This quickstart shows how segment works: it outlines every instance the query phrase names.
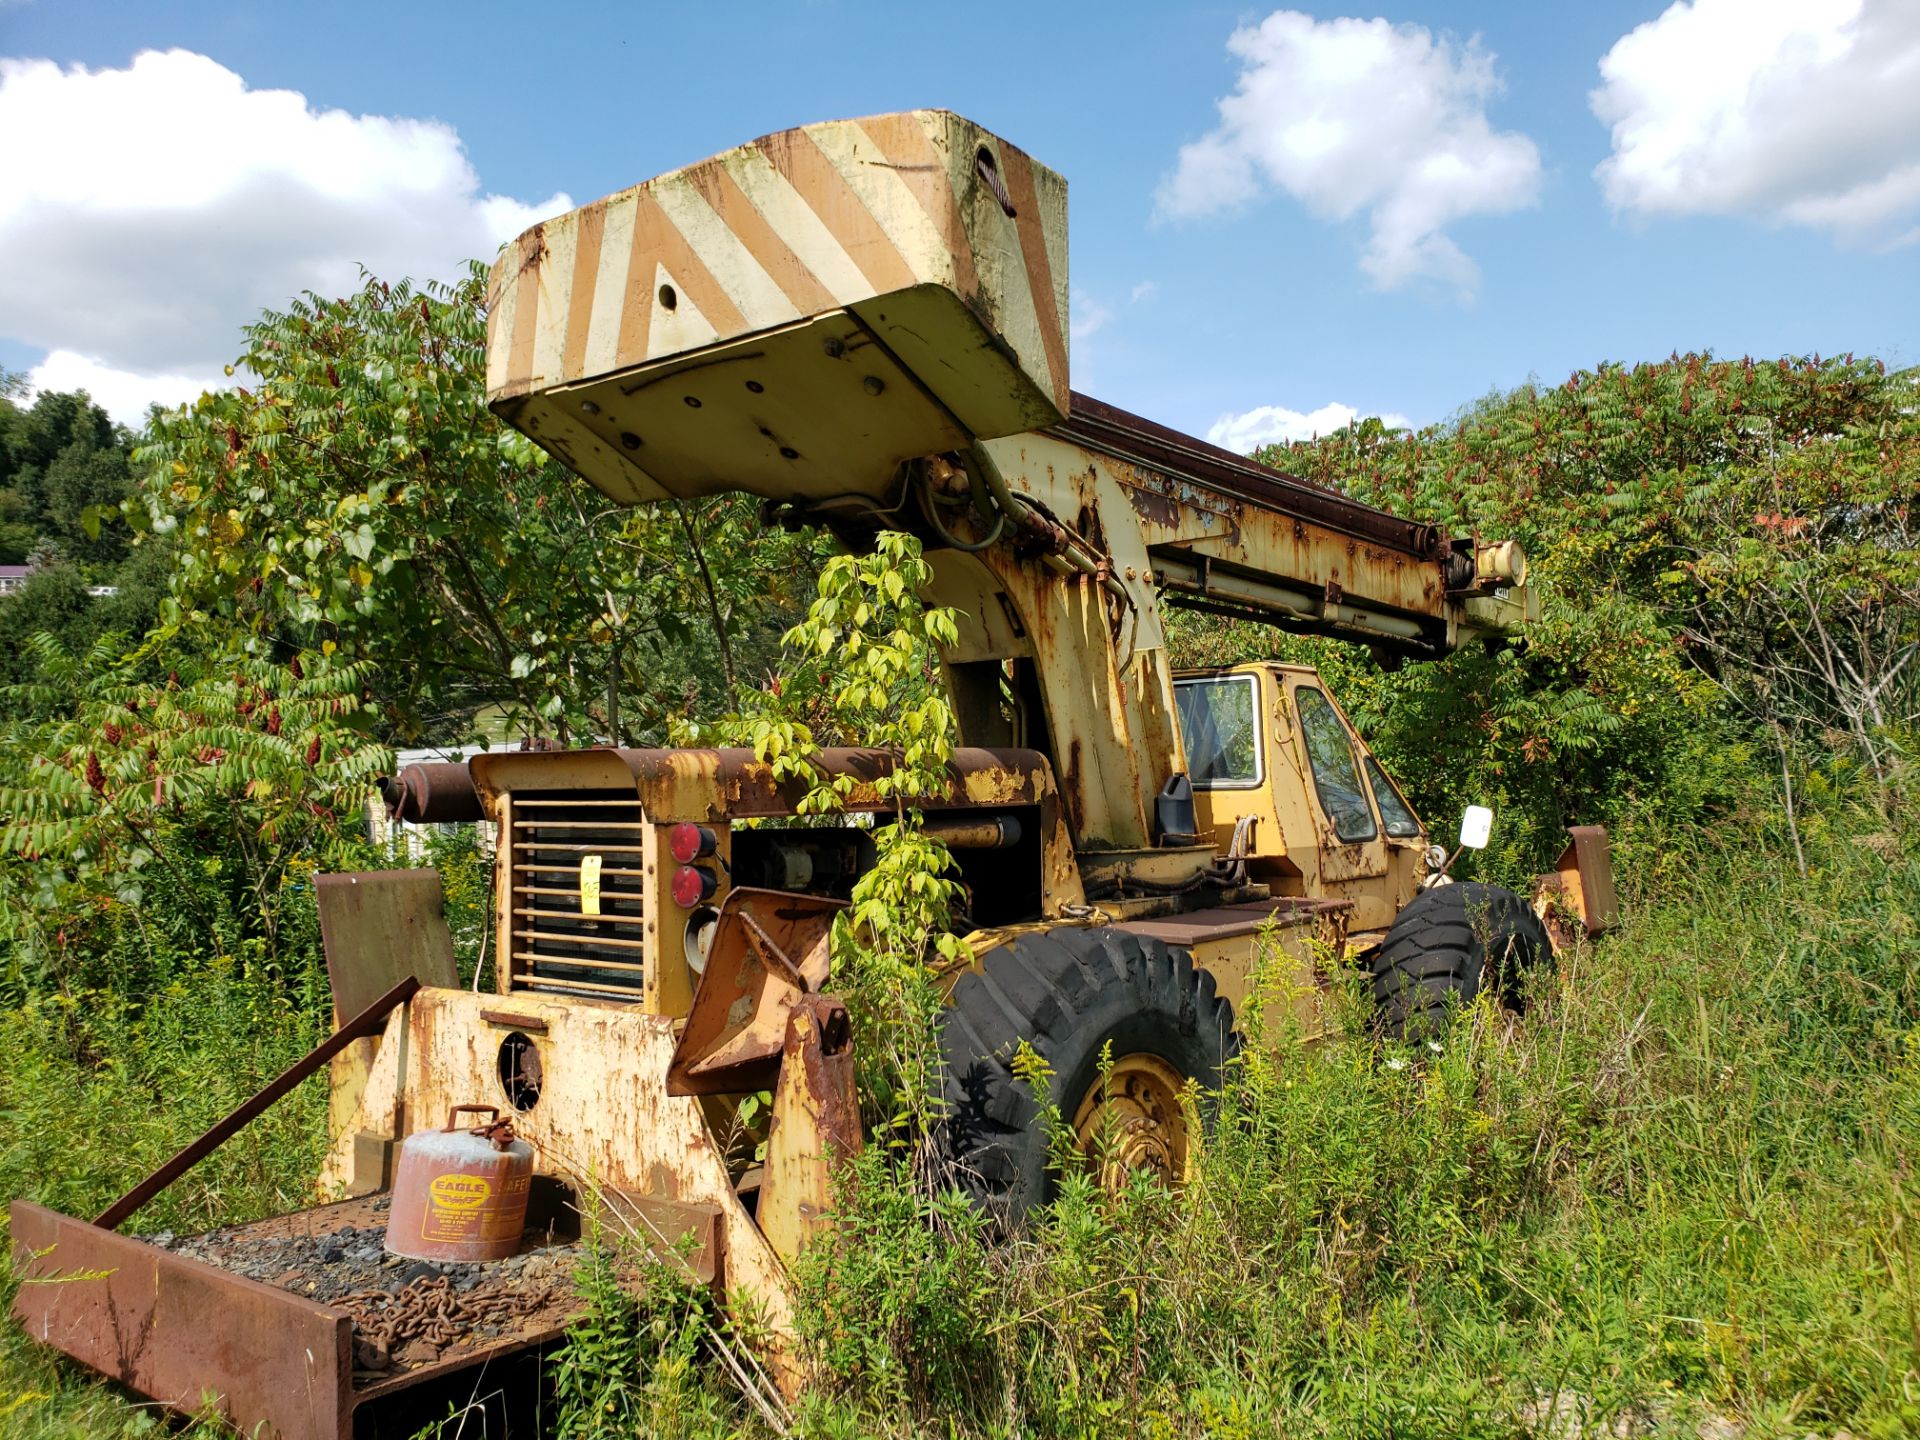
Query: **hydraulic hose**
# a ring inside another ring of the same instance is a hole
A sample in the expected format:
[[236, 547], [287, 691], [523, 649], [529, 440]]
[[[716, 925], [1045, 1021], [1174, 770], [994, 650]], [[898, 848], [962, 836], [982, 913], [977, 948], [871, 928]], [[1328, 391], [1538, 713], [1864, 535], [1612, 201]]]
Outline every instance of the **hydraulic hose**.
[[1001, 515], [1040, 539], [1050, 551], [1078, 573], [1098, 580], [1105, 591], [1130, 612], [1134, 607], [1132, 598], [1111, 571], [1109, 564], [1073, 533], [1045, 517], [1012, 492], [997, 465], [980, 441], [973, 441], [961, 457], [971, 485], [984, 486]]
[[922, 511], [935, 534], [946, 546], [965, 553], [978, 553], [998, 542], [1007, 527], [1007, 512], [996, 505], [970, 467], [966, 467], [973, 503], [982, 515], [992, 517], [987, 534], [978, 541], [965, 541], [950, 533], [942, 523], [937, 513], [938, 503], [933, 495], [931, 478], [923, 466], [919, 471], [920, 485], [918, 490]]

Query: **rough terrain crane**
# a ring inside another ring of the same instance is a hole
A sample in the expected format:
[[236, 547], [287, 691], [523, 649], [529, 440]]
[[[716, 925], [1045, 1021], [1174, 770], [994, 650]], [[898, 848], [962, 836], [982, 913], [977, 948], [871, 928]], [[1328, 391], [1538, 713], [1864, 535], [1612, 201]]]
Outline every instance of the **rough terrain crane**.
[[[961, 735], [944, 788], [918, 802], [963, 883], [966, 962], [943, 971], [946, 1143], [964, 1183], [1006, 1225], [1046, 1198], [1052, 1182], [1036, 1100], [1011, 1063], [1023, 1041], [1052, 1067], [1051, 1099], [1102, 1168], [1181, 1177], [1194, 1137], [1185, 1086], [1217, 1087], [1264, 947], [1294, 969], [1280, 980], [1310, 1026], [1331, 953], [1367, 964], [1387, 1023], [1413, 1028], [1545, 957], [1547, 940], [1530, 902], [1490, 886], [1433, 886], [1428, 832], [1312, 669], [1275, 662], [1176, 674], [1166, 658], [1165, 610], [1181, 605], [1369, 645], [1383, 657], [1434, 658], [1521, 627], [1532, 604], [1522, 552], [1368, 507], [1070, 391], [1065, 181], [1005, 141], [951, 113], [922, 110], [779, 132], [533, 227], [503, 251], [489, 289], [487, 384], [494, 411], [619, 503], [744, 491], [764, 498], [767, 524], [822, 526], [856, 549], [886, 529], [919, 536], [934, 576], [923, 599], [954, 609], [959, 638], [939, 656]], [[485, 816], [498, 826], [495, 992], [456, 989], [438, 915], [417, 874], [335, 877], [327, 948], [341, 1022], [325, 1188], [350, 1199], [272, 1224], [326, 1225], [380, 1203], [398, 1140], [458, 1106], [491, 1102], [511, 1113], [561, 1211], [611, 1205], [764, 1320], [777, 1378], [795, 1384], [788, 1262], [830, 1222], [832, 1161], [861, 1145], [848, 1016], [829, 989], [828, 931], [874, 851], [860, 818], [884, 815], [888, 752], [829, 748], [816, 765], [848, 780], [843, 817], [791, 825], [804, 788], [741, 749], [596, 749], [485, 755], [398, 787], [402, 815]], [[15, 1308], [43, 1337], [152, 1396], [189, 1406], [210, 1389], [236, 1421], [293, 1436], [377, 1433], [385, 1401], [550, 1338], [564, 1318], [544, 1314], [516, 1335], [370, 1375], [355, 1368], [353, 1316], [256, 1284], [242, 1313], [220, 1268], [112, 1233], [130, 1205], [90, 1225], [17, 1204], [13, 1235], [42, 1272], [120, 1277], [23, 1288]], [[1553, 880], [1563, 913], [1597, 930], [1613, 908], [1603, 834], [1581, 830]], [[759, 1157], [728, 1122], [741, 1095], [771, 1093]], [[130, 1314], [148, 1335], [191, 1326], [195, 1344], [126, 1345]], [[307, 1348], [248, 1344], [266, 1314]]]

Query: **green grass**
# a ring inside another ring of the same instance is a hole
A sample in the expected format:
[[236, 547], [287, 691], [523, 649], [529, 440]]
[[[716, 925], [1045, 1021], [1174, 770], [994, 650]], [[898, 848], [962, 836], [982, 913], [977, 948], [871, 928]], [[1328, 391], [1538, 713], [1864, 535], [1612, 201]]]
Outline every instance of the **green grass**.
[[1146, 1187], [1116, 1206], [1075, 1183], [1027, 1243], [993, 1253], [930, 1237], [927, 1212], [871, 1163], [854, 1240], [814, 1274], [811, 1312], [830, 1383], [812, 1415], [819, 1433], [1518, 1436], [1539, 1431], [1551, 1396], [1595, 1427], [1621, 1419], [1688, 1435], [1709, 1414], [1761, 1435], [1920, 1433], [1920, 1280], [1911, 1269], [1920, 1132], [1920, 981], [1914, 934], [1920, 887], [1914, 838], [1836, 804], [1820, 825], [1804, 881], [1775, 848], [1755, 848], [1762, 819], [1714, 837], [1636, 834], [1622, 847], [1630, 917], [1616, 936], [1564, 956], [1520, 1025], [1485, 1012], [1462, 1017], [1443, 1053], [1382, 1053], [1370, 1046], [1357, 999], [1345, 1006], [1346, 1044], [1314, 1047], [1271, 1033], [1233, 1085], [1196, 1183], [1176, 1197]]
[[[802, 1432], [823, 1436], [1524, 1436], [1544, 1432], [1549, 1400], [1596, 1432], [1620, 1419], [1683, 1436], [1710, 1415], [1759, 1436], [1920, 1434], [1920, 1184], [1920, 843], [1912, 829], [1826, 796], [1806, 819], [1809, 873], [1801, 878], [1763, 810], [1707, 835], [1632, 828], [1618, 849], [1627, 920], [1615, 936], [1563, 956], [1519, 1025], [1487, 1013], [1465, 1015], [1441, 1053], [1376, 1051], [1356, 997], [1341, 999], [1346, 1043], [1308, 1047], [1280, 1032], [1236, 1076], [1193, 1185], [1174, 1196], [1143, 1186], [1114, 1203], [1077, 1182], [1019, 1244], [989, 1248], [958, 1206], [924, 1199], [870, 1152], [840, 1246], [811, 1258], [802, 1302], [820, 1382], [800, 1411]], [[307, 1045], [315, 1027], [287, 988], [215, 970], [188, 979], [145, 1006], [101, 996], [37, 1000], [0, 1018], [8, 1071], [0, 1114], [0, 1174], [9, 1188], [84, 1214]], [[573, 1433], [715, 1435], [761, 1432], [668, 1307], [637, 1315], [606, 1295], [569, 1394], [626, 1396], [601, 1428], [590, 1403], [571, 1408]], [[317, 1150], [321, 1097], [304, 1093], [177, 1188], [143, 1223], [185, 1228], [297, 1204]], [[11, 1333], [0, 1347], [0, 1434], [40, 1437], [138, 1434], [146, 1417]]]
[[[0, 1101], [0, 1192], [84, 1217], [96, 1213], [312, 1047], [322, 1029], [313, 989], [277, 976], [245, 976], [224, 963], [182, 975], [140, 1000], [108, 990], [46, 993], [0, 1014], [0, 1053], [8, 1057]], [[138, 1233], [168, 1228], [182, 1233], [298, 1208], [311, 1200], [310, 1178], [318, 1169], [325, 1122], [325, 1078], [306, 1083], [156, 1199], [128, 1223]], [[143, 1434], [154, 1424], [151, 1412], [134, 1408], [7, 1324], [0, 1334], [0, 1434], [25, 1440]], [[10, 1303], [12, 1283], [0, 1281], [0, 1293]]]

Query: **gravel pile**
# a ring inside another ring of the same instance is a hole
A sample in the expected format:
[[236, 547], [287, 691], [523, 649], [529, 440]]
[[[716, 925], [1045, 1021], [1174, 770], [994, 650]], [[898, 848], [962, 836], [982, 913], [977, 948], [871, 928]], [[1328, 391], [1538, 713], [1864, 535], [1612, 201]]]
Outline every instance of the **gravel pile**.
[[144, 1236], [145, 1242], [324, 1304], [341, 1304], [356, 1320], [356, 1367], [376, 1371], [388, 1368], [390, 1354], [403, 1364], [429, 1363], [447, 1348], [471, 1348], [515, 1331], [517, 1317], [553, 1304], [568, 1295], [579, 1248], [577, 1240], [548, 1244], [545, 1232], [529, 1232], [522, 1252], [504, 1260], [479, 1263], [432, 1262], [389, 1255], [384, 1250], [385, 1227], [346, 1224], [328, 1233], [309, 1235], [258, 1235], [244, 1227], [182, 1237], [165, 1232]]

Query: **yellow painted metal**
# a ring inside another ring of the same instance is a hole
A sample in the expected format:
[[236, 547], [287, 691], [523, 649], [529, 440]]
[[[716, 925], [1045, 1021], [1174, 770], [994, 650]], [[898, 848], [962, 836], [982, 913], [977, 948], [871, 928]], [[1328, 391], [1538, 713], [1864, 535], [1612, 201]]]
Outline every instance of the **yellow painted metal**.
[[1195, 807], [1203, 833], [1210, 834], [1223, 854], [1243, 816], [1253, 821], [1248, 874], [1276, 892], [1341, 900], [1350, 903], [1349, 928], [1356, 932], [1384, 928], [1416, 891], [1428, 838], [1425, 829], [1413, 837], [1390, 837], [1369, 793], [1367, 801], [1374, 820], [1374, 838], [1355, 844], [1341, 842], [1319, 797], [1300, 730], [1297, 693], [1303, 686], [1318, 690], [1329, 700], [1362, 765], [1370, 751], [1312, 667], [1262, 662], [1204, 674], [1251, 675], [1259, 686], [1260, 741], [1266, 757], [1259, 785], [1247, 788], [1195, 789]]
[[764, 1177], [755, 1217], [772, 1249], [790, 1262], [831, 1226], [835, 1182], [840, 1166], [856, 1157], [864, 1145], [856, 1091], [850, 1022], [843, 1004], [830, 997], [811, 995], [788, 1012], [765, 1154]]
[[800, 1374], [792, 1349], [793, 1315], [785, 1265], [738, 1197], [727, 1156], [710, 1129], [697, 1098], [670, 1095], [665, 1078], [675, 1045], [674, 1023], [637, 1006], [516, 993], [509, 1014], [496, 996], [428, 987], [394, 1013], [380, 1042], [355, 1114], [346, 1130], [333, 1136], [321, 1179], [323, 1191], [343, 1192], [353, 1173], [355, 1136], [397, 1139], [464, 1103], [513, 1104], [500, 1076], [500, 1046], [518, 1030], [540, 1057], [541, 1093], [530, 1109], [512, 1109], [516, 1132], [533, 1147], [535, 1173], [560, 1179], [586, 1201], [599, 1192], [619, 1192], [714, 1210], [720, 1238], [716, 1293], [754, 1296], [774, 1345], [775, 1376], [792, 1388]]
[[1154, 1054], [1139, 1052], [1119, 1056], [1079, 1105], [1073, 1123], [1080, 1153], [1087, 1158], [1104, 1188], [1112, 1192], [1124, 1189], [1133, 1175], [1144, 1173], [1168, 1184], [1182, 1183], [1188, 1178], [1191, 1156], [1188, 1108], [1183, 1094], [1185, 1079], [1172, 1065]]

